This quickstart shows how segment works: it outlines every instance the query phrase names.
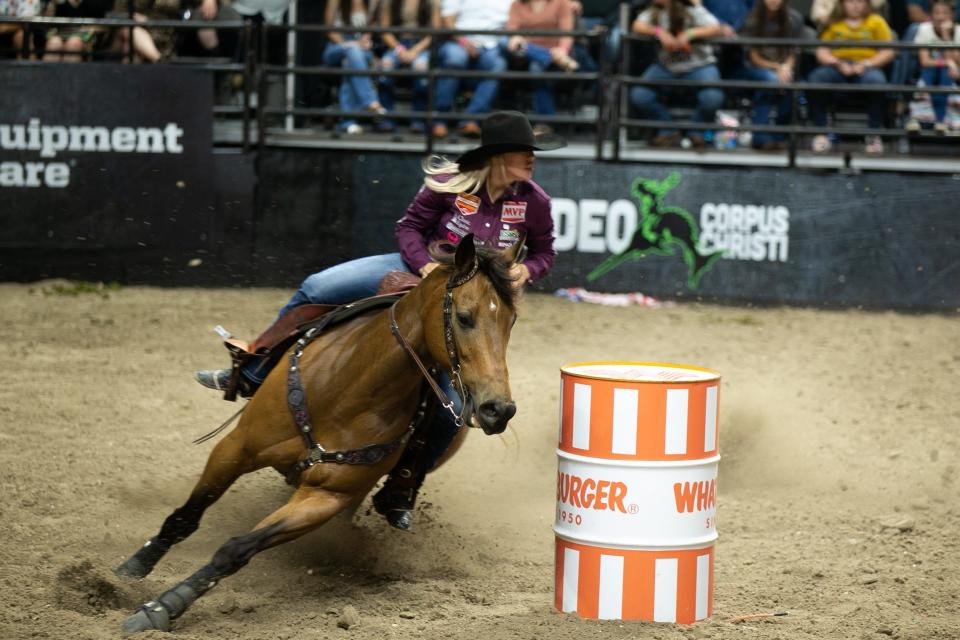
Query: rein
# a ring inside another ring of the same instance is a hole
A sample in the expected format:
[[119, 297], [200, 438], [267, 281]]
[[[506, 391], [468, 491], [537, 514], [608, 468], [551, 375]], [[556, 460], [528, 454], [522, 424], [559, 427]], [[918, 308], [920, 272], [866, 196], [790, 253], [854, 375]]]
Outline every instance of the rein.
[[395, 304], [390, 307], [390, 329], [397, 340], [418, 367], [443, 408], [451, 414], [458, 429], [466, 424], [464, 414], [469, 404], [469, 391], [463, 383], [460, 375], [461, 367], [452, 328], [453, 299], [453, 290], [461, 286], [473, 278], [478, 270], [478, 263], [475, 257], [470, 270], [458, 276], [454, 273], [446, 283], [443, 304], [444, 334], [446, 348], [451, 366], [451, 373], [461, 394], [462, 400], [461, 413], [457, 414], [453, 407], [454, 403], [441, 388], [401, 332], [395, 316]]

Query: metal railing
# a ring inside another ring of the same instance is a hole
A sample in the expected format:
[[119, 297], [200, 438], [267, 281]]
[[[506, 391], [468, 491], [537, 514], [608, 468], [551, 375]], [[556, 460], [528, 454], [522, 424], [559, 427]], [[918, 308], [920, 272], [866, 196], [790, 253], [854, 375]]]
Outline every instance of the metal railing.
[[[794, 104], [789, 125], [749, 124], [725, 125], [672, 120], [668, 128], [686, 131], [722, 130], [776, 133], [788, 136], [788, 165], [794, 166], [802, 136], [821, 134], [894, 137], [907, 135], [902, 128], [888, 127], [881, 128], [836, 126], [819, 127], [799, 122], [798, 96], [811, 92], [829, 91], [854, 95], [882, 94], [908, 96], [921, 91], [930, 94], [960, 93], [958, 87], [919, 87], [907, 84], [885, 84], [879, 85], [812, 83], [801, 80], [779, 84], [753, 81], [722, 79], [715, 81], [673, 80], [650, 80], [628, 73], [636, 44], [655, 44], [655, 38], [633, 34], [623, 17], [620, 48], [615, 59], [608, 57], [603, 41], [608, 34], [604, 29], [561, 31], [454, 30], [450, 29], [366, 27], [360, 31], [377, 36], [386, 33], [433, 37], [431, 41], [429, 71], [405, 69], [375, 69], [358, 70], [296, 64], [296, 38], [300, 35], [358, 30], [314, 24], [267, 25], [256, 21], [143, 20], [126, 19], [0, 18], [0, 23], [19, 23], [26, 30], [21, 55], [28, 57], [30, 34], [59, 25], [88, 26], [109, 29], [188, 30], [210, 29], [240, 31], [241, 62], [197, 63], [202, 69], [242, 74], [242, 106], [215, 105], [214, 115], [224, 117], [239, 116], [243, 124], [240, 144], [244, 149], [270, 144], [271, 118], [284, 117], [286, 132], [296, 131], [293, 122], [298, 117], [334, 119], [345, 118], [374, 121], [376, 114], [325, 107], [297, 106], [292, 90], [287, 92], [282, 105], [268, 104], [266, 90], [271, 78], [284, 76], [289, 86], [299, 78], [318, 75], [333, 78], [348, 76], [390, 77], [427, 80], [427, 111], [397, 109], [388, 116], [398, 120], [422, 119], [426, 124], [422, 138], [425, 151], [431, 154], [438, 143], [431, 130], [433, 122], [473, 118], [483, 115], [456, 111], [443, 112], [436, 110], [436, 82], [441, 77], [457, 77], [468, 80], [488, 78], [529, 83], [540, 79], [560, 83], [594, 83], [596, 96], [591, 116], [568, 113], [547, 116], [530, 114], [531, 122], [555, 125], [583, 125], [592, 130], [593, 156], [599, 160], [620, 160], [627, 138], [624, 134], [630, 127], [649, 129], [662, 127], [664, 122], [630, 117], [627, 93], [631, 86], [651, 86], [693, 90], [709, 87], [748, 92], [777, 90], [790, 93]], [[570, 36], [598, 42], [598, 71], [499, 72], [441, 68], [437, 65], [439, 49], [444, 38], [471, 35], [505, 37], [512, 35], [537, 36]], [[744, 37], [708, 41], [715, 47], [775, 46], [805, 51], [821, 48], [867, 47], [900, 51], [921, 49], [960, 50], [960, 45], [935, 45], [893, 41], [853, 42]], [[295, 46], [288, 46], [286, 64], [271, 64], [264, 59], [269, 35], [276, 32], [286, 33]], [[392, 143], [384, 140], [383, 148], [389, 150]], [[132, 43], [127, 53], [132, 57]]]

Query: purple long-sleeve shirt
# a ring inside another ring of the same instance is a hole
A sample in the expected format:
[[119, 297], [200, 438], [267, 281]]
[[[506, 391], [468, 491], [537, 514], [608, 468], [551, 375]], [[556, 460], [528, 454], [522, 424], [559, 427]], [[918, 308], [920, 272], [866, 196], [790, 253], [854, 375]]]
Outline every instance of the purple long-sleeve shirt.
[[546, 276], [552, 266], [556, 253], [553, 246], [554, 230], [549, 196], [533, 181], [517, 182], [495, 201], [491, 203], [485, 188], [475, 195], [435, 192], [423, 186], [395, 226], [395, 235], [404, 261], [416, 272], [431, 260], [427, 248], [432, 242], [440, 240], [456, 244], [469, 233], [473, 233], [477, 240], [501, 249], [513, 246], [525, 233], [528, 252], [524, 262], [529, 271], [531, 282]]

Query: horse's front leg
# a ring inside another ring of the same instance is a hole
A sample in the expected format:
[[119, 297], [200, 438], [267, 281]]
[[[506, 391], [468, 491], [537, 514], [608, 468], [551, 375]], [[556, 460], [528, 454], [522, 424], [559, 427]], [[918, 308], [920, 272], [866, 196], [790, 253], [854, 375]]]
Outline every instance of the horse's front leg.
[[314, 487], [301, 487], [291, 497], [288, 503], [262, 521], [248, 534], [231, 539], [218, 549], [209, 563], [184, 580], [155, 599], [146, 603], [123, 623], [123, 631], [129, 633], [155, 629], [165, 631], [170, 629], [170, 621], [179, 617], [201, 596], [223, 579], [239, 570], [257, 553], [294, 539], [320, 526], [358, 499], [356, 494], [336, 493]]
[[169, 550], [172, 546], [182, 541], [195, 532], [206, 509], [217, 501], [240, 475], [253, 471], [256, 467], [252, 458], [246, 451], [245, 442], [239, 431], [234, 431], [216, 445], [209, 457], [202, 475], [185, 504], [174, 511], [164, 522], [159, 533], [151, 539], [114, 570], [117, 575], [129, 578], [142, 578], [150, 573], [156, 564]]

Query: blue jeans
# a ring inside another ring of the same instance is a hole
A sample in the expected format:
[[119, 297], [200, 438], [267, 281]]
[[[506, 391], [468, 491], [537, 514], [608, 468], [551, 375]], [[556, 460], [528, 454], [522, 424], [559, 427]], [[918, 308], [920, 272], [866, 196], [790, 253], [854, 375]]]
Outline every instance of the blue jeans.
[[[671, 121], [669, 110], [657, 99], [661, 94], [670, 95], [690, 90], [657, 87], [653, 86], [633, 86], [629, 93], [630, 101], [644, 119]], [[684, 73], [674, 74], [658, 63], [653, 63], [644, 72], [641, 77], [646, 80], [666, 80], [670, 79], [708, 81], [716, 81], [721, 78], [716, 65], [709, 64]], [[724, 93], [717, 87], [706, 87], [697, 90], [697, 104], [693, 121], [700, 123], [714, 123], [716, 116], [716, 111], [723, 105]], [[661, 129], [660, 134], [670, 134], [673, 130]], [[703, 130], [696, 132], [703, 134]]]
[[[946, 67], [923, 67], [921, 70], [921, 76], [926, 86], [931, 87], [951, 87], [954, 83]], [[948, 103], [949, 94], [939, 93], [930, 93], [930, 97], [936, 122], [942, 122], [945, 120]]]
[[[897, 49], [891, 70], [891, 82], [894, 84], [912, 84], [915, 76], [918, 62], [917, 54], [917, 50], [905, 49]], [[911, 23], [907, 27], [901, 40], [903, 42], [914, 42], [919, 25], [919, 23]]]
[[[400, 62], [394, 50], [386, 52], [381, 59], [381, 67], [386, 70], [393, 70], [408, 67], [416, 71], [425, 72], [429, 69], [429, 47], [419, 54], [410, 64], [406, 65]], [[379, 94], [381, 104], [389, 111], [394, 110], [394, 89], [398, 78], [393, 76], [384, 76], [379, 79]], [[428, 81], [424, 78], [413, 79], [413, 96], [412, 107], [414, 111], [426, 111], [427, 105]], [[412, 39], [400, 39], [401, 44], [408, 49], [415, 45], [418, 40]], [[393, 124], [388, 119], [385, 124]]]
[[[807, 81], [815, 83], [886, 84], [886, 78], [882, 70], [874, 68], [867, 68], [862, 76], [845, 76], [838, 70], [831, 66], [819, 66], [810, 73]], [[823, 91], [809, 91], [808, 96], [812, 118], [816, 126], [822, 127], [827, 125], [827, 106], [832, 103], [835, 92]], [[868, 111], [869, 127], [874, 128], [882, 127], [885, 119], [887, 102], [885, 94], [872, 92], [865, 95], [868, 103]]]
[[[340, 108], [345, 111], [362, 111], [378, 100], [376, 91], [370, 76], [343, 76], [338, 93]], [[325, 66], [333, 67], [340, 66], [346, 69], [365, 70], [369, 69], [373, 56], [372, 52], [347, 42], [341, 43], [328, 43], [323, 53], [323, 62]], [[356, 120], [346, 119], [339, 123], [339, 128], [344, 129]]]
[[[280, 310], [278, 317], [285, 315], [292, 308], [306, 303], [325, 304], [342, 304], [375, 295], [384, 275], [394, 270], [411, 272], [398, 252], [361, 258], [339, 264], [309, 276], [305, 279], [287, 304]], [[428, 457], [428, 468], [432, 467], [449, 445], [457, 431], [453, 417], [444, 409], [438, 406], [427, 445]], [[262, 381], [270, 371], [263, 362], [253, 361], [243, 368], [244, 375], [258, 383]], [[459, 413], [462, 406], [461, 400], [453, 387], [447, 373], [441, 372], [439, 383], [441, 387], [454, 404], [454, 410]]]
[[[524, 53], [517, 53], [509, 52], [503, 45], [503, 56], [514, 56], [518, 60], [526, 63], [529, 71], [535, 73], [541, 73], [553, 66], [553, 60], [549, 49], [535, 44], [527, 43]], [[531, 80], [533, 91], [533, 112], [541, 115], [554, 115], [556, 111], [554, 96], [553, 82], [544, 80]]]
[[[471, 58], [463, 47], [453, 41], [447, 41], [440, 47], [438, 55], [439, 68], [443, 69], [492, 71], [501, 72], [506, 69], [506, 62], [498, 46], [480, 49], [478, 57]], [[480, 79], [476, 84], [473, 95], [466, 112], [473, 114], [489, 112], [499, 90], [499, 79]], [[457, 77], [439, 77], [436, 82], [435, 104], [438, 111], [448, 111], [452, 110], [461, 79]]]
[[[792, 110], [792, 92], [779, 90], [774, 87], [756, 91], [753, 98], [753, 123], [759, 125], [767, 125], [771, 123], [771, 112], [776, 104], [776, 116], [775, 125], [786, 125], [790, 123]], [[750, 81], [765, 82], [775, 85], [779, 84], [779, 80], [775, 71], [768, 69], [746, 64], [735, 73], [736, 79]], [[785, 134], [763, 132], [754, 132], [752, 138], [753, 146], [758, 147], [769, 142], [778, 142], [786, 140]]]

